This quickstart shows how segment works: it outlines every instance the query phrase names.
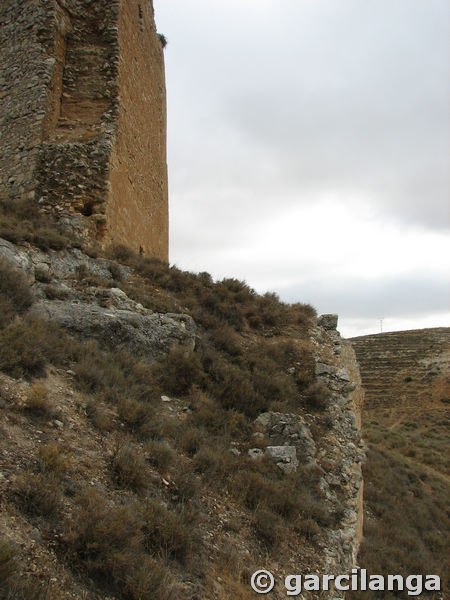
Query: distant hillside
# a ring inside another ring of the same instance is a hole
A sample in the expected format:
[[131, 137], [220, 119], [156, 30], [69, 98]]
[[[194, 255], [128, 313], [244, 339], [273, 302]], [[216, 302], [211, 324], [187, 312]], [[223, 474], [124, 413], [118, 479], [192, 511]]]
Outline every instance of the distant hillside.
[[[366, 399], [363, 415], [363, 435], [368, 445], [368, 456], [364, 471], [364, 536], [358, 563], [372, 573], [440, 574], [443, 584], [443, 592], [423, 596], [427, 598], [444, 598], [448, 584], [445, 574], [449, 572], [447, 547], [450, 531], [447, 509], [450, 493], [449, 444], [449, 354], [450, 328], [438, 328], [390, 333], [359, 337], [351, 340], [359, 361]], [[350, 595], [351, 600], [374, 600], [378, 597], [370, 592]], [[383, 598], [407, 598], [406, 592], [386, 593]]]
[[356, 353], [360, 367], [362, 380], [366, 391], [365, 402], [366, 409], [384, 405], [421, 404], [432, 399], [439, 402], [450, 397], [450, 328], [434, 328], [386, 333], [352, 338], [351, 341]]

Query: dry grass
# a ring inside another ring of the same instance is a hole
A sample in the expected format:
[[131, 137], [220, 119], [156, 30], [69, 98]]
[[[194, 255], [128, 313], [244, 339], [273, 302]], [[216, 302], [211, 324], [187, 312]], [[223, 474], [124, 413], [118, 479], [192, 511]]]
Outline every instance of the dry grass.
[[[365, 434], [369, 444], [368, 459], [364, 469], [365, 491], [365, 520], [364, 539], [360, 554], [360, 565], [372, 573], [425, 574], [440, 574], [444, 591], [448, 586], [447, 542], [450, 531], [450, 523], [447, 510], [450, 487], [444, 471], [449, 467], [444, 458], [448, 448], [448, 418], [443, 410], [430, 407], [422, 411], [410, 410], [383, 414], [384, 408], [366, 414]], [[352, 594], [351, 599], [376, 598], [376, 593]], [[386, 593], [385, 598], [407, 598], [407, 592]], [[428, 593], [423, 597], [438, 598], [442, 596]]]

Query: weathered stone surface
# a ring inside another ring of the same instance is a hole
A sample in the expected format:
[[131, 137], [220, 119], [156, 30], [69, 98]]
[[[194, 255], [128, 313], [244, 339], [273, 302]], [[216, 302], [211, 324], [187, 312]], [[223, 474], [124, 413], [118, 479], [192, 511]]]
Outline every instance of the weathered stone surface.
[[77, 334], [85, 339], [95, 338], [103, 345], [112, 349], [123, 349], [148, 359], [153, 360], [168, 352], [173, 346], [182, 346], [188, 353], [192, 352], [195, 346], [195, 323], [189, 315], [161, 314], [154, 314], [144, 315], [126, 310], [110, 310], [94, 304], [86, 304], [62, 301], [49, 301], [45, 300], [35, 304], [32, 309], [32, 313], [42, 318], [48, 319], [71, 332]]
[[166, 107], [163, 51], [155, 27], [152, 1], [130, 0], [66, 0], [58, 2], [51, 0], [3, 0], [0, 4], [0, 159], [0, 198], [7, 201], [30, 200], [39, 204], [44, 212], [51, 212], [81, 237], [98, 240], [104, 244], [124, 243], [136, 250], [168, 260], [168, 196], [166, 153]]
[[253, 459], [259, 459], [263, 457], [264, 455], [264, 450], [263, 450], [260, 448], [253, 448], [248, 450], [248, 455]]
[[309, 428], [304, 419], [300, 416], [295, 414], [271, 412], [267, 412], [258, 416], [254, 423], [256, 429], [262, 433], [265, 433], [273, 443], [273, 445], [284, 446], [292, 446], [296, 448], [300, 459], [306, 461], [310, 460], [315, 455], [316, 447]]
[[338, 315], [336, 314], [322, 314], [318, 319], [318, 325], [322, 327], [327, 330], [336, 330], [338, 321]]
[[112, 261], [100, 258], [95, 259], [90, 257], [77, 248], [61, 251], [51, 251], [43, 252], [34, 248], [24, 247], [19, 247], [0, 237], [0, 258], [2, 258], [12, 265], [22, 270], [22, 272], [32, 279], [34, 279], [35, 271], [44, 269], [52, 276], [56, 278], [62, 278], [79, 273], [80, 269], [84, 270], [89, 274], [94, 275], [106, 280], [112, 280], [111, 265], [114, 264], [115, 268], [119, 268], [122, 280], [127, 280], [129, 273], [129, 269], [121, 265], [120, 267]]
[[281, 470], [286, 473], [294, 473], [296, 470], [299, 463], [296, 453], [296, 446], [266, 446], [266, 452], [274, 461]]

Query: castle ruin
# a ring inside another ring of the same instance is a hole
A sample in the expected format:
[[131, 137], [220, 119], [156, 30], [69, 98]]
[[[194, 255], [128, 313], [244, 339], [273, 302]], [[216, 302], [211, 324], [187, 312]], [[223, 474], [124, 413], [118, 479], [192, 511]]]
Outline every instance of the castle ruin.
[[7, 202], [30, 200], [58, 217], [80, 215], [88, 233], [103, 244], [120, 243], [164, 260], [168, 260], [168, 194], [166, 152], [166, 110], [163, 48], [155, 27], [152, 0], [2, 0], [0, 7], [0, 199]]

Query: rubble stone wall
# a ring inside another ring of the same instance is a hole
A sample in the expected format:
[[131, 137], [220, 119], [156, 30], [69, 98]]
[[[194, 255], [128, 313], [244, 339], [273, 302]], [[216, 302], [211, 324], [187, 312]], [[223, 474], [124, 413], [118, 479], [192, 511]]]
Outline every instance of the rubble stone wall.
[[166, 153], [166, 108], [163, 52], [155, 27], [152, 1], [147, 0], [6, 0], [0, 6], [0, 198], [11, 202], [25, 200], [38, 202], [43, 210], [61, 217], [76, 213], [85, 217], [87, 234], [106, 244], [121, 243], [167, 261], [168, 255], [168, 205]]

